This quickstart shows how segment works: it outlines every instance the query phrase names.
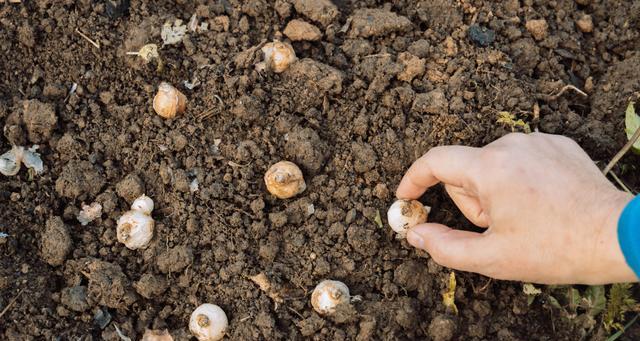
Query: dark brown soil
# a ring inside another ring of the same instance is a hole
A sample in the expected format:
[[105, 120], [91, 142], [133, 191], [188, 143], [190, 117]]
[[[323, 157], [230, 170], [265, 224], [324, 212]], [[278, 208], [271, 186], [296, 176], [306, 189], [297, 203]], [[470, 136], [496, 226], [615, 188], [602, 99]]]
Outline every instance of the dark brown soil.
[[[396, 238], [390, 229], [375, 222], [393, 200], [394, 188], [411, 162], [435, 145], [458, 144], [481, 146], [512, 130], [496, 122], [498, 112], [507, 111], [530, 123], [532, 129], [574, 137], [601, 166], [625, 143], [624, 108], [640, 92], [640, 1], [566, 0], [481, 1], [265, 0], [131, 1], [130, 8], [113, 7], [128, 0], [39, 1], [0, 5], [0, 122], [4, 127], [0, 153], [10, 149], [11, 144], [39, 145], [46, 171], [38, 176], [23, 170], [16, 177], [0, 177], [0, 231], [9, 236], [0, 238], [0, 312], [16, 299], [0, 318], [0, 340], [119, 340], [114, 326], [136, 341], [147, 328], [168, 329], [177, 341], [187, 339], [190, 312], [205, 301], [222, 306], [230, 320], [230, 340], [389, 340], [394, 339], [471, 340], [574, 340], [580, 332], [578, 324], [564, 319], [541, 297], [528, 307], [520, 283], [496, 282], [475, 274], [459, 273], [456, 300], [460, 314], [450, 314], [441, 303], [450, 272]], [[313, 23], [323, 35], [319, 41], [291, 43], [300, 60], [282, 74], [258, 73], [252, 66], [260, 60], [260, 42], [286, 38], [281, 32], [293, 18]], [[155, 236], [147, 249], [132, 251], [116, 241], [115, 222], [142, 191], [155, 200]], [[287, 158], [302, 167], [309, 188], [295, 199], [278, 200], [267, 193], [262, 178], [269, 165]], [[310, 291], [323, 278], [342, 280], [362, 300], [328, 318], [317, 315], [310, 306]], [[181, 43], [160, 48], [162, 67], [125, 54], [151, 42], [161, 46], [160, 30], [165, 21], [189, 20], [193, 14], [210, 29], [189, 34]], [[160, 81], [171, 82], [188, 96], [187, 112], [174, 120], [164, 120], [153, 112], [152, 99]], [[464, 228], [472, 228], [440, 188], [422, 198], [433, 207], [432, 220]], [[627, 156], [615, 170], [631, 188], [640, 189], [636, 156]], [[83, 204], [101, 203], [103, 216], [83, 227], [75, 218]], [[271, 282], [271, 293], [264, 292], [247, 277], [263, 272]], [[588, 99], [570, 90], [556, 99], [551, 96], [568, 83], [588, 92]], [[593, 32], [584, 34], [575, 24], [587, 14], [592, 16]], [[78, 30], [99, 43], [99, 50], [78, 34]], [[199, 83], [190, 91], [183, 82]], [[626, 337], [639, 336], [637, 326]], [[597, 328], [586, 337], [600, 337]]]

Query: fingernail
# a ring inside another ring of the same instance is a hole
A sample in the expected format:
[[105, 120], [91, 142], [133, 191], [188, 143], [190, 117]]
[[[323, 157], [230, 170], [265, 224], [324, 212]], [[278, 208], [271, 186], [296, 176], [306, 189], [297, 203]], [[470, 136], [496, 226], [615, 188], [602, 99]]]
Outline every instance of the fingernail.
[[412, 229], [410, 229], [407, 234], [407, 241], [413, 246], [419, 248], [424, 248], [424, 240], [420, 234], [416, 232]]

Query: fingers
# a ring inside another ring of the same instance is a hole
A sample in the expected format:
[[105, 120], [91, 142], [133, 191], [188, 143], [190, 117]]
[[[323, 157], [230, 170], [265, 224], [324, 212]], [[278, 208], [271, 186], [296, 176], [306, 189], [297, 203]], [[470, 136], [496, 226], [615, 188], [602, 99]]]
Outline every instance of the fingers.
[[427, 223], [415, 226], [408, 231], [407, 238], [408, 242], [415, 247], [427, 251], [436, 262], [441, 265], [458, 270], [482, 273], [485, 273], [492, 261], [492, 255], [495, 252], [489, 244], [490, 240], [486, 235], [472, 232], [451, 229], [446, 226], [438, 224]]
[[483, 209], [477, 197], [470, 195], [462, 188], [447, 184], [445, 184], [445, 189], [456, 205], [467, 219], [475, 225], [479, 227], [487, 228], [490, 224], [489, 216]]
[[396, 193], [397, 197], [403, 199], [416, 199], [422, 195], [428, 188], [440, 182], [460, 187], [469, 182], [470, 166], [477, 157], [478, 148], [459, 146], [443, 146], [430, 149], [427, 153], [413, 163], [402, 179]]

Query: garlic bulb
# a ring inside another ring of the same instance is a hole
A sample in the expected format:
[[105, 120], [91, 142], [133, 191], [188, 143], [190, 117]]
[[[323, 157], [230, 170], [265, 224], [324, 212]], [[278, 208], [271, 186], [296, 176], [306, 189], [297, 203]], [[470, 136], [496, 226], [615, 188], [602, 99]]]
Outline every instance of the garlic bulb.
[[266, 44], [261, 49], [264, 54], [264, 65], [270, 70], [276, 73], [280, 73], [286, 70], [289, 66], [291, 64], [297, 60], [295, 52], [290, 44], [281, 42], [276, 40], [274, 42]]
[[117, 224], [117, 237], [118, 241], [124, 244], [128, 248], [133, 250], [146, 247], [152, 239], [154, 230], [154, 220], [148, 215], [136, 210], [130, 210], [120, 217]]
[[388, 210], [387, 217], [389, 224], [394, 231], [397, 232], [400, 238], [405, 238], [408, 229], [416, 225], [426, 222], [430, 211], [430, 207], [422, 205], [423, 204], [416, 200], [401, 200], [403, 199], [395, 201]]
[[200, 341], [215, 341], [220, 340], [223, 338], [228, 327], [228, 320], [224, 311], [218, 306], [213, 304], [205, 303], [196, 308], [191, 315], [189, 324], [189, 328], [192, 334]]
[[133, 201], [130, 210], [120, 217], [117, 224], [117, 237], [118, 241], [124, 244], [127, 248], [132, 249], [145, 248], [152, 239], [154, 230], [154, 220], [150, 215], [154, 207], [153, 200], [144, 194]]
[[265, 174], [264, 179], [267, 189], [270, 193], [281, 199], [285, 199], [293, 197], [298, 194], [302, 193], [306, 188], [306, 184], [302, 173], [299, 167], [293, 163], [288, 161], [281, 161], [271, 166]]
[[175, 118], [177, 114], [184, 112], [186, 108], [186, 96], [170, 84], [165, 82], [161, 82], [158, 88], [158, 91], [153, 101], [153, 107], [156, 113], [162, 117], [169, 119]]
[[314, 290], [311, 297], [311, 303], [315, 311], [322, 315], [329, 314], [333, 314], [335, 311], [337, 306], [342, 303], [350, 303], [350, 296], [349, 289], [343, 282], [332, 280], [324, 280], [317, 285]]
[[154, 203], [152, 199], [147, 196], [143, 194], [143, 195], [134, 200], [134, 201], [131, 206], [131, 209], [139, 211], [147, 215], [150, 215], [154, 208]]

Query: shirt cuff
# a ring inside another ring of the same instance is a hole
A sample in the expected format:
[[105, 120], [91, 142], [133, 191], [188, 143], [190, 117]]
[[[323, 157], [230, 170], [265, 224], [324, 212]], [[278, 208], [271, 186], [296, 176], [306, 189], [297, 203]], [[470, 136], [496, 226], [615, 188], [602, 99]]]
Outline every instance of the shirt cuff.
[[636, 277], [640, 278], [640, 195], [635, 197], [632, 201], [627, 204], [620, 217], [618, 223], [618, 240], [623, 254], [627, 263], [635, 273]]

